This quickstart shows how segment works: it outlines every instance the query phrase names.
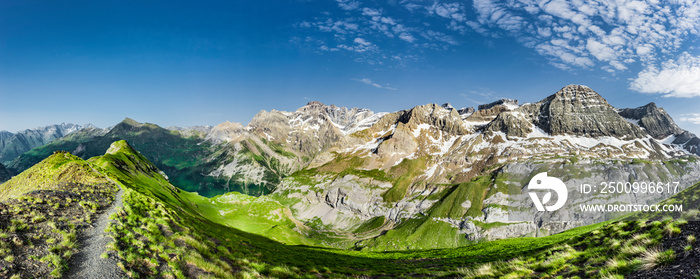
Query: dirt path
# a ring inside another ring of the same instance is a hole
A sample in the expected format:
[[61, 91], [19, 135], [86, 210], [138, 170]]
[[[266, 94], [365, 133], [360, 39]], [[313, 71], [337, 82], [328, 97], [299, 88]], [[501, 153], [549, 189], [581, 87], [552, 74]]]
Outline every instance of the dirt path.
[[114, 201], [106, 210], [99, 214], [95, 223], [93, 223], [94, 227], [86, 229], [79, 240], [80, 245], [79, 252], [72, 257], [69, 266], [69, 271], [65, 273], [65, 278], [125, 278], [127, 277], [121, 269], [117, 265], [117, 261], [113, 258], [104, 259], [100, 257], [106, 250], [105, 246], [109, 244], [112, 239], [104, 232], [110, 222], [109, 216], [117, 211], [122, 205], [122, 197], [123, 191], [120, 186], [120, 190], [117, 193]]

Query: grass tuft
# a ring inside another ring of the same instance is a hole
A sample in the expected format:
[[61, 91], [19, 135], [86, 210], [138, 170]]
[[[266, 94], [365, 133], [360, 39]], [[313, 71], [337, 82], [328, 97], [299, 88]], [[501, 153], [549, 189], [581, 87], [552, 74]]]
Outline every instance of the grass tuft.
[[662, 252], [659, 248], [654, 248], [648, 250], [643, 253], [641, 258], [642, 262], [642, 268], [645, 270], [650, 270], [654, 269], [658, 267], [665, 266], [671, 263], [675, 258], [675, 252], [670, 249]]

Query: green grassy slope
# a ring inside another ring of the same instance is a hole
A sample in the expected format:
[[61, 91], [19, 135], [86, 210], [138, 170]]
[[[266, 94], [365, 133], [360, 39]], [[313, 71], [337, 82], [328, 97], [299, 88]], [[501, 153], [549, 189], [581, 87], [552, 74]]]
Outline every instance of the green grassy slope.
[[72, 183], [89, 184], [106, 183], [105, 179], [98, 176], [92, 175], [95, 173], [85, 161], [67, 152], [58, 152], [11, 179], [0, 186], [0, 200], [5, 200], [9, 198], [16, 197], [26, 192], [34, 190], [39, 190], [56, 189], [60, 183]]
[[312, 244], [303, 234], [298, 224], [294, 222], [288, 209], [277, 202], [266, 197], [254, 197], [236, 193], [230, 193], [210, 199], [197, 194], [178, 189], [166, 180], [159, 172], [157, 168], [125, 141], [119, 141], [112, 144], [109, 153], [103, 156], [91, 158], [89, 162], [95, 165], [106, 173], [110, 174], [128, 188], [138, 192], [143, 195], [155, 197], [180, 210], [215, 222], [273, 238], [279, 241], [292, 244]]
[[248, 232], [252, 232], [281, 242], [285, 244], [298, 244], [311, 245], [319, 243], [309, 238], [310, 229], [294, 219], [291, 212], [287, 207], [272, 199], [265, 196], [259, 197], [255, 197], [242, 194], [235, 192], [234, 192], [208, 199], [199, 199], [192, 197], [191, 199], [199, 201], [197, 203], [199, 211], [207, 218], [218, 223]]

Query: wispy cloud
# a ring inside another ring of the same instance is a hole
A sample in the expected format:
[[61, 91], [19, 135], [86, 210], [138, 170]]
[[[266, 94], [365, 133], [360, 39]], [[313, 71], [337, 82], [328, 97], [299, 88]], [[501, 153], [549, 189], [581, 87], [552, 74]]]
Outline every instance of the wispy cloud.
[[336, 0], [340, 8], [346, 10], [354, 10], [359, 8], [360, 4], [360, 2], [352, 0]]
[[689, 122], [693, 124], [700, 125], [700, 113], [693, 113], [691, 114], [685, 114], [681, 116], [680, 121], [687, 122]]
[[371, 79], [367, 78], [364, 78], [360, 79], [353, 79], [353, 80], [364, 83], [365, 84], [373, 86], [377, 88], [391, 90], [397, 90], [397, 88], [391, 87], [387, 85], [381, 85], [372, 81]]
[[700, 57], [693, 56], [684, 51], [677, 59], [668, 60], [661, 64], [660, 69], [652, 65], [648, 66], [642, 71], [631, 81], [630, 88], [643, 93], [652, 93], [663, 94], [667, 97], [696, 97], [700, 96]]
[[689, 33], [698, 34], [700, 30], [700, 5], [693, 1], [621, 1], [607, 1], [601, 0], [579, 1], [554, 0], [545, 2], [529, 0], [474, 0], [473, 5], [477, 20], [468, 21], [467, 25], [479, 32], [494, 36], [508, 35], [517, 38], [523, 45], [533, 48], [540, 54], [552, 59], [553, 64], [563, 68], [572, 67], [588, 68], [598, 65], [603, 69], [612, 73], [627, 70], [629, 64], [640, 61], [647, 63], [653, 62], [659, 54], [671, 53], [677, 50], [687, 38]]
[[478, 88], [474, 90], [468, 90], [464, 93], [460, 94], [463, 98], [477, 105], [486, 104], [502, 98], [497, 97], [497, 93], [491, 89], [483, 88]]
[[360, 53], [361, 53], [369, 51], [373, 51], [377, 49], [376, 45], [362, 38], [358, 38], [360, 37], [354, 39], [352, 44], [351, 45], [341, 44], [338, 45], [337, 48], [355, 52]]
[[[460, 3], [433, 3], [429, 5], [415, 5], [415, 10], [410, 10], [412, 6], [408, 3], [403, 3], [396, 7], [379, 7], [355, 0], [335, 0], [342, 13], [328, 13], [318, 17], [298, 23], [296, 27], [328, 34], [324, 36], [315, 36], [311, 41], [317, 42], [317, 49], [323, 51], [347, 51], [358, 57], [357, 61], [361, 61], [379, 64], [389, 61], [394, 62], [400, 62], [390, 58], [398, 56], [414, 56], [423, 49], [436, 50], [445, 50], [460, 43], [453, 35], [444, 32], [464, 34], [468, 29], [463, 23], [467, 19], [466, 6]], [[424, 19], [430, 15], [450, 21], [443, 25], [429, 26]], [[403, 20], [407, 12], [420, 16], [419, 20]], [[372, 42], [371, 46], [358, 42], [356, 38], [360, 38], [366, 42]], [[405, 43], [405, 47], [384, 47], [385, 43], [393, 46]], [[401, 9], [404, 17], [400, 16]], [[402, 60], [399, 65], [406, 62]], [[408, 11], [404, 10], [403, 4]]]
[[[300, 28], [319, 31], [331, 36], [315, 37], [312, 41], [319, 43], [318, 49], [325, 51], [347, 51], [358, 57], [358, 61], [385, 62], [396, 56], [419, 55], [427, 50], [449, 50], [465, 44], [466, 36], [473, 36], [475, 32], [490, 37], [511, 37], [524, 46], [532, 49], [538, 54], [548, 59], [552, 65], [564, 69], [602, 69], [614, 75], [628, 70], [639, 64], [648, 69], [639, 74], [646, 79], [655, 67], [663, 74], [664, 61], [674, 57], [691, 36], [700, 36], [700, 3], [696, 0], [641, 1], [577, 0], [473, 0], [471, 4], [459, 1], [396, 0], [397, 5], [380, 6], [375, 2], [356, 0], [336, 0], [339, 12], [330, 12], [299, 24]], [[671, 96], [689, 95], [682, 90], [671, 90]], [[358, 38], [370, 42], [371, 46], [356, 42]]]
[[431, 14], [435, 14], [441, 17], [459, 22], [465, 21], [467, 17], [463, 3], [439, 3], [436, 1], [430, 6], [426, 7], [427, 11]]

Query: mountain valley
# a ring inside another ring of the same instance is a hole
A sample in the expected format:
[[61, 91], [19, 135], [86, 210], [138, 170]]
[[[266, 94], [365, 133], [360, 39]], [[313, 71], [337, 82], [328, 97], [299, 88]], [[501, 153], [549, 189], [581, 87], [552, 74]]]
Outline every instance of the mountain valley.
[[[116, 184], [124, 190], [123, 205], [108, 230], [114, 240], [105, 256], [117, 260], [127, 276], [177, 278], [204, 276], [219, 277], [304, 277], [307, 273], [332, 277], [381, 276], [490, 278], [495, 277], [603, 277], [618, 274], [647, 275], [641, 250], [661, 246], [677, 255], [696, 253], [696, 247], [664, 246], [673, 237], [690, 237], [697, 206], [700, 175], [700, 138], [678, 126], [664, 109], [653, 103], [637, 108], [615, 108], [589, 87], [571, 84], [537, 102], [521, 104], [516, 100], [505, 99], [473, 108], [456, 109], [449, 104], [429, 104], [391, 113], [376, 113], [366, 109], [348, 108], [311, 102], [293, 112], [261, 111], [246, 126], [228, 121], [212, 127], [165, 128], [127, 118], [108, 130], [86, 125], [24, 152], [0, 168], [0, 181], [10, 180], [0, 185], [0, 199], [11, 204], [24, 200], [43, 206], [36, 198], [25, 198], [43, 191], [82, 191], [96, 185], [113, 199]], [[585, 194], [569, 190], [569, 202], [564, 209], [544, 215], [538, 213], [526, 191], [527, 182], [542, 171], [562, 180], [570, 190], [582, 184], [595, 185], [603, 181], [679, 183], [677, 191], [655, 195], [613, 196], [602, 193]], [[692, 210], [682, 213], [683, 221], [665, 219], [662, 214], [598, 213], [583, 214], [572, 209], [600, 201], [613, 204], [635, 203], [648, 205], [678, 200]], [[31, 226], [17, 237], [34, 240], [48, 226], [47, 219], [69, 229], [69, 221], [48, 216], [41, 221], [22, 220]], [[70, 232], [80, 234], [81, 226], [107, 203], [99, 203], [78, 223], [76, 216]], [[67, 263], [78, 247], [66, 246], [58, 253], [42, 251]], [[594, 260], [600, 253], [612, 253], [615, 261], [628, 261], [628, 268]], [[43, 272], [66, 272], [64, 265], [37, 261]], [[11, 251], [19, 251], [20, 244], [9, 244]], [[59, 208], [74, 204], [63, 199]], [[633, 241], [628, 239], [631, 234], [642, 235]], [[667, 262], [653, 267], [669, 268]], [[557, 262], [544, 259], [551, 255]]]

